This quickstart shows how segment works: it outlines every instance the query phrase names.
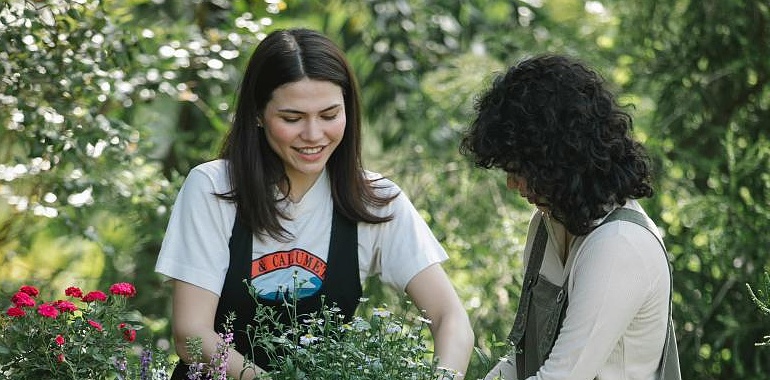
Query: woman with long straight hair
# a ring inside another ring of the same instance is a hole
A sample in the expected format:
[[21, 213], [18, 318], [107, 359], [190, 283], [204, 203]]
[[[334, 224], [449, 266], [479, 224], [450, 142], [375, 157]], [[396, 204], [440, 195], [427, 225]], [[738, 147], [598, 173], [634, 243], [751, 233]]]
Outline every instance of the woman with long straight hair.
[[[248, 379], [268, 370], [268, 359], [258, 346], [253, 353], [245, 331], [253, 319], [256, 302], [278, 308], [292, 296], [299, 315], [320, 311], [323, 303], [338, 306], [346, 318], [351, 318], [362, 294], [362, 281], [369, 276], [378, 276], [385, 283], [407, 294], [432, 322], [430, 326], [440, 366], [462, 373], [467, 369], [474, 337], [465, 311], [441, 264], [448, 256], [404, 193], [383, 175], [364, 170], [361, 158], [361, 113], [356, 79], [341, 50], [324, 35], [304, 28], [271, 32], [256, 48], [248, 64], [240, 88], [233, 124], [218, 159], [193, 168], [177, 196], [155, 270], [173, 280], [173, 331], [180, 362], [172, 378], [184, 379], [191, 357], [184, 344], [188, 338], [201, 338], [204, 360], [208, 360], [215, 351], [227, 314], [235, 312], [233, 327], [235, 348], [229, 354], [228, 375]], [[250, 296], [244, 280], [259, 291], [257, 297]], [[247, 359], [257, 365], [244, 371]]]

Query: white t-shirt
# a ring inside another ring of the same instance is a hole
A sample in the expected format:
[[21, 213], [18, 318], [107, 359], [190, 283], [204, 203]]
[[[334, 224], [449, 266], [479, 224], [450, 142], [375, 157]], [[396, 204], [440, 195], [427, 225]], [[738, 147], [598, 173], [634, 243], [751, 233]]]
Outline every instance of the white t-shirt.
[[[545, 217], [548, 234], [548, 241], [540, 273], [553, 283], [560, 286], [569, 274], [568, 293], [568, 305], [564, 322], [550, 355], [538, 372], [527, 380], [586, 379], [654, 379], [664, 345], [667, 329], [670, 286], [669, 269], [666, 256], [657, 239], [643, 227], [627, 221], [613, 222], [598, 228], [586, 236], [576, 238], [572, 244], [567, 262], [563, 264], [559, 254], [564, 246], [564, 226], [555, 220]], [[531, 221], [525, 255], [525, 263], [529, 256], [536, 229], [543, 214], [537, 211]], [[637, 201], [629, 200], [624, 207], [640, 212], [648, 218]]]
[[[186, 179], [175, 201], [155, 269], [158, 273], [204, 288], [220, 296], [229, 264], [229, 242], [236, 215], [236, 205], [213, 195], [227, 193], [230, 189], [226, 160], [214, 160], [193, 168]], [[299, 202], [283, 201], [279, 206], [284, 208], [292, 220], [282, 220], [282, 226], [295, 237], [286, 243], [267, 237], [262, 242], [254, 236], [252, 247], [252, 284], [270, 298], [270, 292], [294, 289], [296, 273], [301, 298], [315, 293], [324, 274], [328, 253], [333, 210], [329, 176], [324, 172]], [[379, 224], [358, 223], [358, 264], [361, 282], [368, 276], [379, 275], [384, 283], [402, 291], [416, 274], [431, 265], [448, 259], [446, 253], [404, 193], [392, 182], [385, 178], [374, 183], [387, 188], [377, 191], [386, 194], [400, 193], [388, 206], [371, 210], [378, 215], [393, 215], [393, 220]], [[367, 172], [368, 178], [380, 178], [380, 174]]]

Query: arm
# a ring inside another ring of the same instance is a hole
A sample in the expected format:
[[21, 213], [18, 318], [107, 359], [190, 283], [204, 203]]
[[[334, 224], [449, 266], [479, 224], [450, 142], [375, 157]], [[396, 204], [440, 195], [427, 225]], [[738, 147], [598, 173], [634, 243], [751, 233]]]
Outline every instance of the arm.
[[[435, 353], [439, 360], [438, 365], [442, 367], [452, 369], [464, 374], [469, 363], [474, 341], [474, 335], [467, 314], [446, 274], [440, 264], [433, 264], [416, 275], [407, 285], [406, 292], [420, 310], [424, 310], [427, 318], [431, 320], [430, 329], [434, 339]], [[461, 375], [458, 379], [464, 378]]]
[[[625, 361], [623, 365], [626, 369], [634, 367], [636, 371], [653, 370], [657, 367], [663, 345], [667, 319], [667, 268], [661, 248], [653, 236], [637, 226], [631, 226], [624, 231], [610, 225], [591, 234], [581, 247], [572, 270], [568, 305], [564, 322], [550, 356], [532, 379], [593, 379], [599, 371], [606, 370], [608, 361], [622, 338], [624, 346], [623, 358], [614, 357], [614, 362]], [[610, 367], [620, 371], [620, 362]], [[629, 325], [635, 330], [629, 332]]]
[[[172, 325], [176, 351], [183, 362], [190, 363], [193, 359], [187, 351], [186, 342], [188, 338], [200, 337], [202, 341], [203, 358], [198, 359], [205, 363], [209, 362], [216, 349], [217, 344], [223, 341], [214, 329], [215, 317], [218, 301], [218, 296], [212, 292], [185, 282], [175, 280], [173, 288], [173, 302]], [[255, 366], [246, 370], [241, 378], [241, 373], [244, 368], [244, 357], [234, 349], [229, 349], [227, 374], [236, 379], [253, 379], [260, 373], [266, 372]]]

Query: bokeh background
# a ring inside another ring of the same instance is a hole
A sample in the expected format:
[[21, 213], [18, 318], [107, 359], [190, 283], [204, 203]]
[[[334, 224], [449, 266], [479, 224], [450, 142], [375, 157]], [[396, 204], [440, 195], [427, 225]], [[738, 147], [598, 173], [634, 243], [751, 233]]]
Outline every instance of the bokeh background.
[[[304, 26], [325, 32], [346, 51], [361, 84], [365, 117], [365, 167], [384, 173], [402, 186], [452, 257], [446, 267], [470, 315], [478, 342], [467, 378], [482, 377], [489, 365], [483, 358], [498, 356], [515, 314], [522, 276], [521, 253], [531, 208], [506, 188], [504, 174], [476, 169], [458, 153], [459, 136], [472, 119], [474, 96], [488, 84], [491, 75], [527, 56], [548, 52], [571, 54], [598, 68], [632, 110], [636, 134], [654, 156], [657, 196], [643, 202], [665, 236], [675, 272], [674, 312], [684, 379], [767, 379], [770, 375], [770, 347], [756, 345], [770, 332], [770, 320], [751, 299], [747, 284], [761, 291], [770, 259], [770, 6], [766, 0], [356, 0], [27, 0], [0, 0], [0, 296], [0, 307], [22, 283], [55, 290], [72, 285], [101, 288], [118, 281], [132, 281], [140, 292], [131, 305], [141, 312], [145, 326], [138, 340], [169, 348], [170, 291], [153, 269], [174, 196], [190, 167], [213, 158], [228, 127], [240, 76], [250, 53], [264, 35], [277, 28]], [[399, 307], [398, 295], [370, 280], [366, 291], [371, 299]]]

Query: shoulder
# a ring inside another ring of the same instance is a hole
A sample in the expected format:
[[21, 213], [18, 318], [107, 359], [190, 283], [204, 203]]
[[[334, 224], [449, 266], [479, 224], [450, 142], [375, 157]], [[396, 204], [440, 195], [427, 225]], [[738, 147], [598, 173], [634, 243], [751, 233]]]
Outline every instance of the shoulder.
[[230, 183], [228, 171], [229, 167], [227, 160], [218, 159], [200, 164], [192, 168], [188, 174], [185, 183], [185, 187], [193, 187], [207, 189], [219, 193], [224, 193], [230, 191]]
[[370, 184], [373, 188], [375, 192], [378, 196], [383, 196], [387, 197], [402, 193], [401, 189], [395, 182], [379, 173], [371, 171], [365, 170], [363, 174], [365, 178]]
[[207, 176], [213, 178], [226, 178], [228, 175], [229, 165], [227, 160], [221, 159], [210, 161], [202, 163], [196, 166], [191, 169], [190, 174], [192, 175], [196, 173]]
[[[667, 268], [665, 251], [662, 244], [662, 239], [657, 229], [650, 230], [633, 222], [624, 220], [616, 220], [602, 224], [586, 236], [580, 250], [584, 259], [593, 262], [600, 260], [607, 260], [618, 263], [622, 263], [630, 268], [642, 269], [642, 267], [655, 268], [662, 270]], [[654, 225], [650, 219], [638, 203], [634, 201], [629, 203], [624, 207], [641, 213], [650, 224]]]

